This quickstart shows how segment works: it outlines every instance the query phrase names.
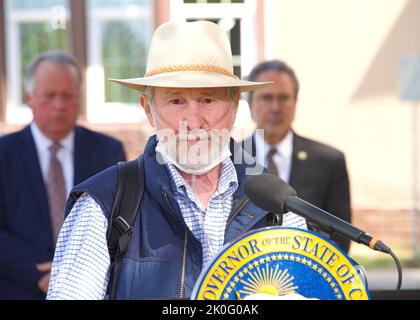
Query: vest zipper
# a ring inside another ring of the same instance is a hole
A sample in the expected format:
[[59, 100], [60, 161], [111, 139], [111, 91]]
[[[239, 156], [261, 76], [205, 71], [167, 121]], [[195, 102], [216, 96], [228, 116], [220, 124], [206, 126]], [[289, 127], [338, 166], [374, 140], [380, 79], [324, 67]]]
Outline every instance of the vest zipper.
[[249, 200], [250, 199], [245, 199], [245, 200], [241, 202], [237, 209], [233, 211], [231, 215], [229, 217], [227, 223], [228, 226], [233, 220], [246, 205], [248, 204]]
[[188, 241], [188, 232], [189, 231], [185, 230], [185, 235], [183, 252], [183, 256], [182, 269], [181, 278], [180, 291], [179, 298], [184, 298], [185, 284], [185, 278], [186, 264], [186, 260]]
[[[186, 261], [187, 250], [188, 240], [188, 229], [186, 226], [185, 230], [184, 241], [183, 249], [182, 268], [180, 285], [179, 298], [183, 298], [184, 297], [185, 285], [185, 281]], [[173, 212], [175, 214], [177, 213], [176, 212], [171, 203], [166, 192], [163, 193], [163, 194], [169, 206]]]
[[[183, 252], [182, 269], [181, 276], [180, 291], [179, 298], [183, 298], [184, 297], [185, 285], [185, 279], [186, 263], [186, 259], [188, 243], [188, 230], [186, 227], [185, 232], [185, 234]], [[228, 226], [239, 213], [248, 203], [250, 199], [245, 199], [245, 200], [241, 202], [239, 206], [235, 209], [229, 217], [228, 221], [226, 222]], [[175, 210], [170, 202], [166, 192], [163, 192], [164, 196], [172, 211], [176, 214]]]

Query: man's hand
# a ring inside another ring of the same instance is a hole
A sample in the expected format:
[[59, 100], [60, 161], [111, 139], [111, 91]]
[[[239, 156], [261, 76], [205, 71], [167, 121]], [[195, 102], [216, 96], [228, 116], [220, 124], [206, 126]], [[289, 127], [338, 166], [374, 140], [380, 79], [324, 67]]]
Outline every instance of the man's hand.
[[38, 287], [42, 292], [47, 293], [48, 289], [49, 282], [50, 278], [50, 274], [52, 263], [53, 262], [49, 261], [48, 262], [37, 264], [36, 267], [38, 271], [45, 273], [40, 279], [38, 282]]

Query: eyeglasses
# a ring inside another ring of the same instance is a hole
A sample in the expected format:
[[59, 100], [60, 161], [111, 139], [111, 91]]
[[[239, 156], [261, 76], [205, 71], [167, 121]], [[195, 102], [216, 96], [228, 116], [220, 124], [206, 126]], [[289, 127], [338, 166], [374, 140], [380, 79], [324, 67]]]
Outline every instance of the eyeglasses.
[[257, 103], [259, 103], [263, 105], [272, 105], [275, 100], [277, 103], [282, 105], [291, 102], [293, 99], [292, 95], [282, 94], [275, 96], [271, 94], [263, 94], [261, 95], [255, 95], [255, 99]]

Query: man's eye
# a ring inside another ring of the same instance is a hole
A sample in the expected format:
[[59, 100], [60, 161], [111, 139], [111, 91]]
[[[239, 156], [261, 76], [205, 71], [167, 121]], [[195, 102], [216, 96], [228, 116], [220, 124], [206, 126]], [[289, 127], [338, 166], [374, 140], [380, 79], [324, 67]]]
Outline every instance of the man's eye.
[[176, 105], [181, 104], [181, 100], [179, 99], [173, 99], [168, 102], [171, 104], [175, 104]]
[[63, 98], [66, 100], [70, 100], [74, 98], [74, 95], [69, 93], [67, 93], [63, 95]]
[[49, 99], [53, 99], [55, 96], [56, 95], [52, 92], [48, 92], [45, 94], [45, 98]]
[[199, 103], [203, 105], [210, 105], [214, 103], [215, 101], [214, 99], [208, 98], [203, 98], [199, 100]]
[[263, 95], [262, 97], [261, 95], [261, 100], [265, 102], [272, 102], [274, 99], [275, 98], [271, 95]]

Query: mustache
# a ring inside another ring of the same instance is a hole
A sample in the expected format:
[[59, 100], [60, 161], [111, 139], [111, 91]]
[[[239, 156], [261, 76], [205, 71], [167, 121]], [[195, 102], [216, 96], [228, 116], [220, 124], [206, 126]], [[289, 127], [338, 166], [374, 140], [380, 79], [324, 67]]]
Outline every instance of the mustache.
[[197, 130], [184, 131], [184, 130], [180, 131], [177, 136], [178, 136], [178, 139], [180, 142], [185, 141], [197, 141], [210, 139], [218, 137], [217, 136], [217, 135], [213, 130], [201, 129], [197, 129]]
[[178, 131], [171, 129], [159, 129], [156, 131], [157, 139], [164, 143], [177, 143], [188, 142], [202, 142], [211, 141], [211, 143], [221, 143], [223, 144], [230, 140], [231, 136], [231, 130], [227, 129], [212, 129], [208, 128], [202, 129], [188, 129], [182, 128]]
[[283, 112], [279, 111], [274, 111], [269, 113], [269, 117], [279, 118], [280, 117], [284, 117], [284, 116]]
[[281, 112], [273, 112], [269, 114], [267, 118], [268, 121], [284, 121], [285, 117], [283, 113]]

